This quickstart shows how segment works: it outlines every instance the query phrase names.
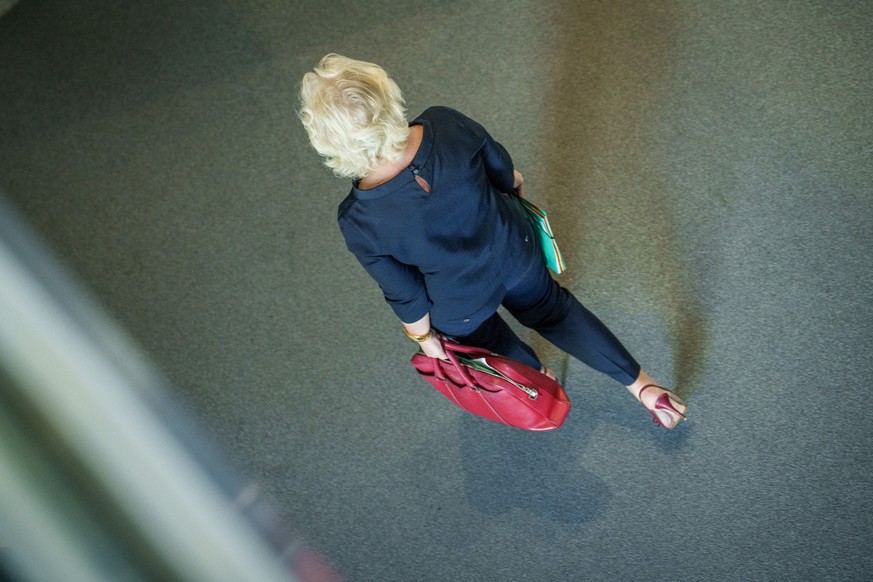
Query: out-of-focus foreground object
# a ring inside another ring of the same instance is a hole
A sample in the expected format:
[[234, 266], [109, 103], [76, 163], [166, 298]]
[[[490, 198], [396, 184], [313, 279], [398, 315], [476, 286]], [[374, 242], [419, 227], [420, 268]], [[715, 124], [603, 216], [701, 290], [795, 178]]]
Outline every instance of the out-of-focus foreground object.
[[260, 582], [335, 579], [329, 568], [302, 546], [251, 485], [235, 476], [202, 440], [188, 418], [168, 397], [167, 383], [44, 248], [0, 194], [0, 575], [20, 580], [256, 580]]
[[12, 8], [19, 0], [0, 0], [0, 16], [2, 16]]

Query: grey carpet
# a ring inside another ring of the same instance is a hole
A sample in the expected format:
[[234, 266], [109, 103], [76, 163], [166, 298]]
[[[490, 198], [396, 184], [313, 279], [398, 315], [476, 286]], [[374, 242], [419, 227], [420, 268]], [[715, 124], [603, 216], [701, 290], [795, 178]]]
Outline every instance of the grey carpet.
[[[179, 396], [225, 449], [230, 460], [267, 489], [312, 544], [349, 580], [864, 580], [873, 568], [873, 424], [870, 409], [873, 331], [873, 3], [833, 0], [666, 1], [660, 2], [547, 0], [150, 2], [24, 0], [0, 20], [0, 181], [15, 203], [178, 386]], [[523, 332], [564, 380], [574, 406], [565, 428], [550, 434], [526, 434], [456, 412], [404, 365], [412, 350], [375, 287], [346, 251], [335, 225], [335, 209], [348, 187], [321, 167], [294, 115], [297, 80], [330, 50], [381, 63], [399, 81], [413, 115], [433, 103], [453, 106], [480, 120], [512, 152], [531, 196], [549, 210], [571, 270], [560, 279], [611, 327], [652, 374], [690, 400], [691, 421], [672, 433], [657, 429], [624, 389]]]

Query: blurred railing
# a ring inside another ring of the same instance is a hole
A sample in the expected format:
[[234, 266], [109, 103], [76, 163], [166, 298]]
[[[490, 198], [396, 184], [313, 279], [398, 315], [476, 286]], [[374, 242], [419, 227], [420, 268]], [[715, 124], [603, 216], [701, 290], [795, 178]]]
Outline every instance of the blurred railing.
[[17, 4], [19, 0], [0, 0], [0, 18], [7, 12], [16, 4]]
[[301, 549], [283, 521], [274, 514], [253, 487], [233, 474], [207, 447], [190, 420], [167, 396], [166, 382], [46, 250], [0, 194], [0, 561], [7, 574], [21, 580], [98, 580], [297, 581], [293, 570], [302, 557], [309, 561], [309, 570], [323, 573], [299, 579], [333, 579], [328, 569], [312, 565], [313, 555]]

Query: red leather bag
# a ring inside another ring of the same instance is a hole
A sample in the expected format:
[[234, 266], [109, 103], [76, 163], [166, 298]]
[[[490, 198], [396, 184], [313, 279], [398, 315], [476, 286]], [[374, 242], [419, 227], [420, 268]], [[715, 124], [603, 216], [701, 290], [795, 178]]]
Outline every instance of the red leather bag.
[[418, 353], [412, 357], [411, 362], [421, 376], [453, 403], [470, 413], [517, 428], [533, 431], [543, 431], [554, 430], [562, 425], [570, 409], [570, 403], [564, 390], [559, 383], [533, 368], [515, 360], [492, 353], [485, 349], [461, 345], [447, 340], [443, 343], [449, 362]]

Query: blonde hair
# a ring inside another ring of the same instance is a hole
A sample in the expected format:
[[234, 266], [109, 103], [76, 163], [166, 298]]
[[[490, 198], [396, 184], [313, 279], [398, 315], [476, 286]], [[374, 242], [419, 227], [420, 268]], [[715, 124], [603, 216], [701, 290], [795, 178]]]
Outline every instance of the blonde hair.
[[396, 161], [400, 159], [406, 146], [409, 130], [403, 98], [400, 89], [380, 66], [332, 53], [322, 58], [313, 71], [305, 74], [301, 83], [299, 116], [316, 151], [325, 158], [324, 163], [339, 177], [363, 178], [382, 160]]

